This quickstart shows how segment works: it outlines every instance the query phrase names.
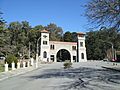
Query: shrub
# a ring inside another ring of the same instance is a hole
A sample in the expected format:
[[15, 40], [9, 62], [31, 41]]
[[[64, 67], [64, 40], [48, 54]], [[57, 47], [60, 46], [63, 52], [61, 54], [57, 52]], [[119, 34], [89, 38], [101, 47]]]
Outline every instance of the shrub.
[[64, 69], [71, 68], [72, 67], [72, 63], [68, 61], [67, 60], [64, 64]]
[[18, 61], [16, 56], [15, 58], [15, 56], [10, 54], [10, 56], [9, 54], [5, 60], [5, 62], [7, 62], [9, 67], [11, 67], [11, 64], [14, 60], [15, 66], [16, 68], [17, 64]]
[[27, 55], [24, 56], [25, 59], [29, 59], [29, 56]]
[[0, 64], [0, 72], [3, 72], [4, 70], [4, 65], [2, 64]]

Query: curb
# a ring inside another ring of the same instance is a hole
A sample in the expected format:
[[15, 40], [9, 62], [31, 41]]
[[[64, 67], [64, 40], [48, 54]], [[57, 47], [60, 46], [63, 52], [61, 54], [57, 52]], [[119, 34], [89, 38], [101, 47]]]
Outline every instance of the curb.
[[109, 67], [101, 66], [103, 68], [112, 70], [120, 72], [120, 68], [113, 67]]
[[[18, 73], [8, 76], [5, 77], [0, 79], [0, 81], [2, 81], [6, 79], [11, 78], [15, 76], [21, 75], [27, 73], [38, 69], [42, 67], [37, 67], [39, 68], [34, 68], [30, 70], [24, 72]], [[1, 72], [4, 73], [6, 72]]]

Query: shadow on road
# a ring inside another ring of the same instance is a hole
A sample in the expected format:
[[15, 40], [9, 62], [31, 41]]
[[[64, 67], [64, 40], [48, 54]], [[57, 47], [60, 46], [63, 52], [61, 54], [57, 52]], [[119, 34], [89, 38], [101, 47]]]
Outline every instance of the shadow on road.
[[37, 79], [42, 79], [57, 78], [66, 78], [73, 79], [73, 81], [71, 82], [67, 82], [67, 81], [62, 85], [61, 85], [58, 87], [64, 90], [74, 89], [75, 90], [75, 89], [80, 90], [78, 89], [83, 90], [81, 89], [90, 90], [100, 89], [102, 90], [106, 89], [110, 90], [114, 90], [114, 87], [112, 86], [119, 85], [120, 83], [120, 72], [104, 69], [97, 69], [89, 68], [82, 67], [78, 68], [64, 69], [50, 69], [44, 70], [43, 74], [39, 75], [31, 76], [28, 78]]

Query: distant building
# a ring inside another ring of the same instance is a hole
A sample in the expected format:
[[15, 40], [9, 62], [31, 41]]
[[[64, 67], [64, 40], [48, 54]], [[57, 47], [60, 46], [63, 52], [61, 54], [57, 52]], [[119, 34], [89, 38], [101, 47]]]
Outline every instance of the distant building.
[[81, 33], [78, 33], [77, 38], [78, 36], [78, 41], [76, 42], [67, 42], [53, 41], [49, 41], [49, 32], [45, 30], [42, 30], [41, 33], [41, 37], [40, 41], [41, 43], [39, 52], [40, 54], [38, 55], [41, 61], [48, 62], [52, 61], [54, 62], [58, 62], [62, 61], [69, 60], [72, 62], [86, 62], [87, 60], [86, 54], [85, 39], [85, 34]]

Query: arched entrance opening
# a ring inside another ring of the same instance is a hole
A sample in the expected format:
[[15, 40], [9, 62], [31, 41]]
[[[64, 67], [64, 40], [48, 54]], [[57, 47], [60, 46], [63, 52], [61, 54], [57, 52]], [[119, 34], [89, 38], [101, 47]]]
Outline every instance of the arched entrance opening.
[[57, 62], [64, 62], [66, 60], [71, 60], [71, 56], [69, 51], [65, 49], [62, 49], [58, 51], [57, 54]]

